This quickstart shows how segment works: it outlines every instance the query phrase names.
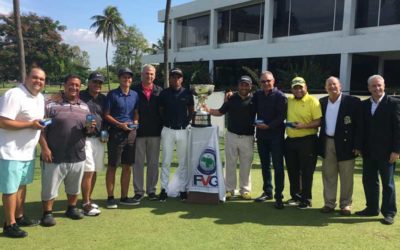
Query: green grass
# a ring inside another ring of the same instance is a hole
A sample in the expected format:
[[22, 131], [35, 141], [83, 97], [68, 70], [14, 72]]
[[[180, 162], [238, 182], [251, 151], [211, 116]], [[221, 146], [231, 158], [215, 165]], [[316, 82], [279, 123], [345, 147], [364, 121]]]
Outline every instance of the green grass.
[[[293, 207], [287, 207], [283, 210], [274, 210], [272, 201], [260, 204], [249, 201], [236, 200], [217, 205], [200, 205], [183, 203], [172, 197], [165, 203], [145, 200], [138, 206], [130, 207], [122, 206], [115, 210], [104, 209], [106, 195], [104, 173], [100, 173], [93, 198], [101, 206], [102, 214], [98, 217], [86, 217], [82, 220], [75, 221], [65, 218], [63, 214], [66, 206], [66, 198], [62, 187], [54, 207], [57, 225], [51, 228], [38, 227], [28, 228], [29, 237], [18, 240], [6, 238], [0, 234], [0, 245], [11, 249], [150, 249], [257, 249], [261, 248], [282, 249], [400, 249], [400, 221], [391, 226], [386, 226], [379, 223], [380, 217], [361, 218], [356, 216], [343, 217], [336, 213], [328, 215], [319, 213], [319, 208], [323, 206], [320, 163], [314, 176], [313, 197], [313, 208], [308, 210], [299, 210]], [[40, 188], [40, 169], [36, 170], [34, 183], [29, 186], [26, 208], [27, 214], [38, 219], [41, 215]], [[358, 165], [355, 176], [354, 211], [363, 209], [365, 203], [361, 179], [361, 172]], [[252, 172], [253, 196], [259, 195], [261, 190], [261, 172], [257, 158]], [[399, 171], [395, 176], [396, 186], [400, 185]], [[284, 195], [288, 197], [288, 183], [287, 178]], [[119, 183], [115, 195], [119, 196]], [[3, 210], [1, 206], [0, 217], [3, 218]]]

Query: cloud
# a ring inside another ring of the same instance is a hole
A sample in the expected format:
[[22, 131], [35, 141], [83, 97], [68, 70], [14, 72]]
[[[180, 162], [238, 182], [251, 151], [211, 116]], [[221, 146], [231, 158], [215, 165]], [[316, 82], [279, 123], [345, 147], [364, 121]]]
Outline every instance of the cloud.
[[13, 11], [13, 6], [11, 0], [0, 0], [0, 14], [11, 14], [9, 13]]
[[[68, 29], [61, 34], [65, 43], [70, 44], [68, 45], [79, 46], [83, 50], [88, 52], [90, 57], [90, 65], [92, 69], [96, 69], [98, 67], [103, 67], [106, 65], [105, 56], [106, 44], [101, 37], [96, 38], [94, 31], [87, 29], [78, 28], [80, 29]], [[113, 55], [115, 48], [110, 45], [109, 50], [109, 63], [111, 63]]]

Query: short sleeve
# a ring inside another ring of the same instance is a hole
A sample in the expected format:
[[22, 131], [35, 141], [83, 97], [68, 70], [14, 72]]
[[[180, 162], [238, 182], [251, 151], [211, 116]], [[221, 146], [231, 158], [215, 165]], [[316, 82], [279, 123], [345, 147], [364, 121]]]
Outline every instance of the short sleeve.
[[0, 99], [0, 116], [14, 120], [15, 120], [17, 116], [20, 111], [21, 106], [20, 103], [21, 98], [18, 97], [18, 95], [13, 93], [14, 91], [10, 90], [12, 91], [7, 91]]

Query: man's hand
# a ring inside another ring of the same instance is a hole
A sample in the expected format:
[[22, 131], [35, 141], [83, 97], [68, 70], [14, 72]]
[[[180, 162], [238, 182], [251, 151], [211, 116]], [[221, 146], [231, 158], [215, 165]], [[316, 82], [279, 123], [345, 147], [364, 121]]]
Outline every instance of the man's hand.
[[47, 148], [48, 149], [44, 149], [42, 148], [41, 156], [43, 161], [46, 162], [51, 163], [53, 158], [51, 150]]
[[357, 149], [353, 149], [353, 152], [355, 156], [362, 156], [362, 154], [361, 150]]
[[41, 125], [40, 122], [41, 120], [38, 119], [36, 120], [31, 121], [31, 126], [29, 126], [33, 129], [40, 130], [45, 128], [45, 126]]
[[267, 124], [263, 123], [259, 123], [261, 124], [257, 124], [256, 127], [256, 128], [261, 129], [265, 129], [263, 130], [268, 129], [270, 128]]
[[399, 153], [394, 152], [393, 151], [390, 155], [389, 163], [392, 164], [396, 162], [399, 158]]

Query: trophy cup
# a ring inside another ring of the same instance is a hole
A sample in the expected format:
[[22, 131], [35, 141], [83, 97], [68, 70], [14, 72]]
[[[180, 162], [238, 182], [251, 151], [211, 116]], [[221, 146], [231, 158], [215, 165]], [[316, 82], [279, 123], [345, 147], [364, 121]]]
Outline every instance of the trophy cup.
[[205, 111], [203, 107], [208, 96], [211, 95], [214, 90], [214, 85], [210, 84], [190, 84], [190, 89], [194, 96], [196, 96], [196, 97], [198, 101], [196, 106], [196, 110], [194, 113], [192, 120], [192, 126], [195, 127], [207, 127], [211, 126], [211, 117], [209, 113]]

